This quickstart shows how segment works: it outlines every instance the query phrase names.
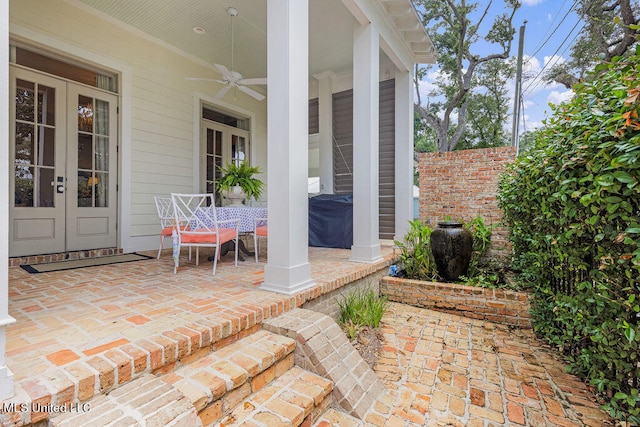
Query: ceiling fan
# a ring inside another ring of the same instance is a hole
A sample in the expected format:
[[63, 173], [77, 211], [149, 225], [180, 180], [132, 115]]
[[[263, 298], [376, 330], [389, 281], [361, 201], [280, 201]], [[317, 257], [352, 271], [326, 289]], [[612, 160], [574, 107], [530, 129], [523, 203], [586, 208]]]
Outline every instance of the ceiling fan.
[[186, 78], [187, 80], [210, 81], [221, 83], [225, 85], [215, 96], [216, 99], [222, 99], [230, 89], [237, 89], [243, 92], [259, 101], [263, 100], [265, 96], [245, 85], [267, 85], [267, 78], [243, 78], [242, 74], [234, 70], [234, 45], [233, 18], [238, 15], [238, 10], [233, 7], [227, 7], [227, 12], [231, 17], [231, 71], [226, 66], [219, 64], [214, 64], [216, 68], [222, 73], [222, 79], [198, 78], [192, 77]]

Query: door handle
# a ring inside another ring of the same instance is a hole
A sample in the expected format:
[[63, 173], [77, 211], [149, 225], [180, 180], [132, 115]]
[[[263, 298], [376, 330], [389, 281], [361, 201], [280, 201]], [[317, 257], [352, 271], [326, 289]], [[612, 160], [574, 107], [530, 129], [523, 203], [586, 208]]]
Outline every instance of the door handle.
[[59, 194], [63, 194], [65, 190], [64, 181], [64, 177], [60, 176], [59, 176], [57, 177], [56, 178], [56, 193]]

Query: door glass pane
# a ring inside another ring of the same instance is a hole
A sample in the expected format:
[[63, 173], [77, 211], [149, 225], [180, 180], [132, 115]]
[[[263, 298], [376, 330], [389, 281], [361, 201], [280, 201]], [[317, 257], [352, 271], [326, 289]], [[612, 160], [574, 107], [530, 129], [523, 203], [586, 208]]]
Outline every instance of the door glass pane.
[[94, 179], [92, 183], [94, 187], [95, 202], [94, 207], [108, 207], [108, 179], [109, 173], [96, 173]]
[[55, 183], [54, 180], [54, 168], [38, 168], [39, 173], [38, 198], [38, 207], [55, 207], [54, 198]]
[[109, 151], [109, 128], [110, 124], [109, 107], [109, 102], [99, 100], [79, 94], [78, 99], [78, 176], [78, 207], [108, 207]]
[[90, 135], [82, 134], [78, 133], [78, 169], [93, 169], [93, 151], [92, 136]]
[[78, 131], [91, 132], [93, 131], [93, 98], [87, 97], [80, 95], [78, 101]]
[[95, 136], [95, 170], [102, 171], [109, 171], [108, 162], [109, 150], [108, 152], [109, 145], [109, 141], [108, 137], [100, 136]]
[[237, 136], [233, 135], [232, 137], [231, 150], [232, 162], [233, 162], [237, 165], [239, 165], [239, 162], [237, 160]]
[[38, 141], [38, 165], [45, 166], [55, 166], [55, 133], [53, 128], [47, 127], [39, 126]]
[[92, 172], [88, 171], [78, 171], [78, 177], [77, 181], [78, 191], [77, 197], [78, 203], [78, 207], [92, 207], [93, 191], [93, 179]]
[[221, 175], [219, 170], [216, 166], [222, 166], [222, 132], [209, 128], [207, 129], [206, 152], [206, 177], [205, 184], [207, 192], [214, 193], [215, 197], [215, 203], [220, 206], [221, 199], [220, 195], [216, 192], [215, 185]]
[[35, 87], [34, 83], [18, 79], [17, 78], [16, 97], [16, 119], [19, 120], [33, 122], [35, 121], [34, 94]]
[[206, 162], [207, 174], [207, 181], [211, 181], [214, 179], [215, 167], [214, 158], [211, 156], [207, 156]]
[[23, 80], [16, 79], [16, 110], [14, 158], [15, 177], [14, 200], [15, 206], [22, 207], [54, 207], [55, 197], [55, 188], [52, 184], [54, 180], [55, 170], [55, 92], [54, 88]]
[[99, 100], [95, 99], [95, 133], [102, 135], [109, 135], [109, 110], [108, 112], [109, 102]]
[[41, 123], [53, 126], [55, 123], [55, 90], [56, 89], [41, 85], [38, 85], [38, 123]]
[[33, 207], [34, 183], [34, 171], [33, 167], [21, 165], [15, 165], [15, 184], [14, 201], [16, 207]]
[[207, 154], [210, 154], [214, 152], [214, 139], [213, 134], [214, 136], [214, 131], [211, 129], [207, 129], [206, 144], [206, 150]]
[[217, 155], [222, 155], [222, 132], [216, 131], [215, 136], [215, 153], [219, 154]]
[[15, 146], [15, 160], [16, 164], [35, 164], [34, 141], [34, 127], [32, 124], [16, 123]]
[[222, 174], [219, 168], [222, 167], [222, 157], [220, 156], [215, 158], [216, 167], [215, 170], [215, 179], [217, 180], [221, 178]]
[[245, 138], [237, 135], [232, 135], [232, 160], [238, 165], [245, 161], [246, 157]]
[[241, 162], [246, 160], [247, 159], [246, 152], [246, 141], [244, 137], [238, 137], [238, 158]]

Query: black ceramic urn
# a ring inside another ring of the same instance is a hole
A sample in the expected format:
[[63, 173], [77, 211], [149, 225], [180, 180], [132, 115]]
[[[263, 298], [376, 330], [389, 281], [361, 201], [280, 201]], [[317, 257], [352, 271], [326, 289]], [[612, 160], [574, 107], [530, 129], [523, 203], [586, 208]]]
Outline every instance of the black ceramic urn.
[[469, 265], [473, 248], [473, 240], [472, 235], [468, 230], [464, 228], [461, 222], [453, 221], [438, 222], [438, 227], [432, 233], [430, 239], [431, 247], [432, 251], [439, 275], [446, 281], [455, 281], [462, 275], [466, 275]]

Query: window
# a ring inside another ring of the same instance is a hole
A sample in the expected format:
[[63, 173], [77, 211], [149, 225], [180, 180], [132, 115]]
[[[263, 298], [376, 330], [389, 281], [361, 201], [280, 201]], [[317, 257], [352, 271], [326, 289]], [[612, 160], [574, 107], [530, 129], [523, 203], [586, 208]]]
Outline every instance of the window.
[[85, 65], [76, 64], [71, 60], [55, 58], [53, 55], [43, 52], [38, 52], [32, 48], [28, 48], [16, 45], [10, 45], [10, 62], [61, 77], [90, 86], [116, 93], [118, 92], [116, 75], [103, 71], [89, 68]]

